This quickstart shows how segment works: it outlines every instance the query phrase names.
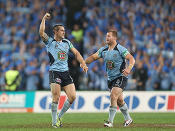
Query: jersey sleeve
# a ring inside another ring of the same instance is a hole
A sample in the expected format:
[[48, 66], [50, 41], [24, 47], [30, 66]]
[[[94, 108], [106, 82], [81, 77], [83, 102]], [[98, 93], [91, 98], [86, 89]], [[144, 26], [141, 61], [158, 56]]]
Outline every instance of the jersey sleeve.
[[63, 42], [65, 42], [69, 45], [69, 49], [75, 48], [74, 47], [70, 40], [66, 39], [63, 39]]
[[49, 37], [47, 41], [43, 41], [45, 45], [47, 45], [51, 43], [52, 43], [53, 39], [52, 37]]
[[102, 58], [102, 54], [104, 47], [102, 47], [96, 52], [98, 52], [98, 56], [101, 58]]
[[74, 48], [73, 44], [69, 41], [69, 47], [70, 49]]
[[123, 58], [125, 58], [128, 53], [129, 55], [129, 51], [124, 47], [120, 45], [119, 44], [118, 48]]

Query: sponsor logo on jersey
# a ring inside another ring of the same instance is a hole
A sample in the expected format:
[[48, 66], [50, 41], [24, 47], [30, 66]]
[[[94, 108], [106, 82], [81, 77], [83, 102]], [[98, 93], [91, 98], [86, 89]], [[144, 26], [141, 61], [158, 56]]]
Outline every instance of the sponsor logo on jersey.
[[108, 62], [107, 60], [106, 67], [111, 70], [114, 68], [114, 62], [110, 60]]
[[62, 51], [59, 51], [58, 54], [58, 59], [63, 61], [66, 60], [66, 52]]

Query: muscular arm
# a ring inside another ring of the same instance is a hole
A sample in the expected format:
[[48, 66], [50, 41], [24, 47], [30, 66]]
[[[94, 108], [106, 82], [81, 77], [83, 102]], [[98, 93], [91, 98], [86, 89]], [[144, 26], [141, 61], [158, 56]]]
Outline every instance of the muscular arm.
[[76, 59], [78, 60], [80, 64], [85, 64], [85, 62], [83, 58], [79, 52], [76, 48], [71, 48], [72, 53], [74, 54]]
[[135, 60], [133, 56], [129, 53], [125, 56], [125, 59], [129, 60], [129, 66], [127, 67], [123, 70], [123, 74], [124, 76], [128, 76], [132, 69], [135, 63]]
[[85, 61], [86, 64], [89, 64], [96, 60], [100, 58], [98, 55], [98, 52], [95, 53], [87, 58]]
[[47, 34], [45, 32], [45, 22], [46, 18], [50, 17], [50, 14], [46, 13], [41, 22], [39, 32], [40, 36], [44, 42], [47, 42], [49, 38]]
[[128, 60], [129, 60], [129, 65], [128, 67], [131, 71], [135, 63], [135, 60], [133, 56], [129, 53], [128, 53], [125, 58]]
[[87, 72], [88, 68], [86, 65], [86, 64], [83, 58], [79, 52], [76, 48], [71, 48], [72, 53], [74, 54], [76, 59], [79, 61], [80, 65], [80, 67], [85, 71], [83, 72]]

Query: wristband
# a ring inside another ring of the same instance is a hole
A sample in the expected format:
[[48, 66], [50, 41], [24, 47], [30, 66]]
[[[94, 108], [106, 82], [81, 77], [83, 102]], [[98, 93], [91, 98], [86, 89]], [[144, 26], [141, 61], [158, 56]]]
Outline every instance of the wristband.
[[129, 64], [128, 68], [132, 69], [133, 67], [133, 65], [131, 64]]

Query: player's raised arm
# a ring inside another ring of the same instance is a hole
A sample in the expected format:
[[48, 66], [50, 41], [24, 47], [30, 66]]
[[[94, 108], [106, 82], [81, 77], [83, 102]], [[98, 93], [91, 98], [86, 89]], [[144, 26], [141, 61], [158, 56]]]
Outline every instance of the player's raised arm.
[[39, 32], [40, 36], [44, 42], [47, 42], [49, 38], [47, 34], [45, 32], [45, 20], [50, 18], [50, 14], [48, 13], [46, 13], [41, 22]]
[[135, 63], [135, 60], [133, 56], [129, 53], [125, 56], [125, 59], [129, 60], [129, 66], [127, 67], [123, 70], [123, 74], [126, 76], [128, 76], [132, 69]]
[[96, 60], [100, 58], [99, 55], [99, 51], [97, 51], [97, 52], [87, 58], [85, 61], [86, 64], [89, 64]]
[[83, 70], [85, 72], [89, 71], [88, 70], [88, 68], [83, 58], [77, 49], [73, 47], [74, 48], [71, 48], [72, 53], [74, 54], [76, 59], [79, 61], [80, 65], [80, 66]]

